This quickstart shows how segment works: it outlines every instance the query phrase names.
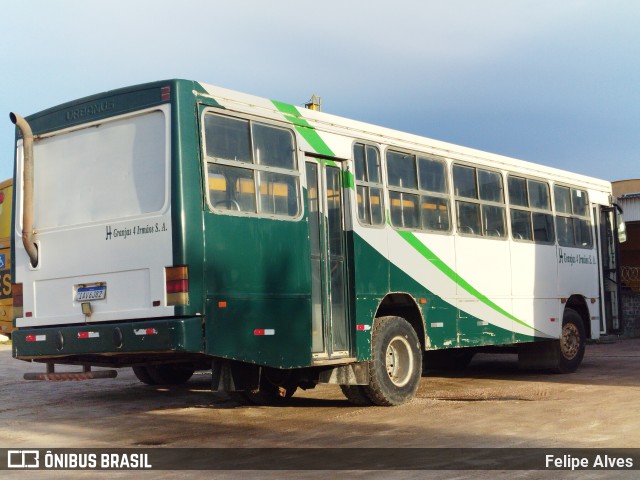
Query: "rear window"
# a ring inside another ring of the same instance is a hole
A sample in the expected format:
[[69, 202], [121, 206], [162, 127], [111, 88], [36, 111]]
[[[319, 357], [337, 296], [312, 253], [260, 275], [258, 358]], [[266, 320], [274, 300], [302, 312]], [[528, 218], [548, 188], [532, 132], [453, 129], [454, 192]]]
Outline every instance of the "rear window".
[[167, 194], [167, 156], [168, 152], [167, 121], [164, 111], [155, 110], [150, 112], [109, 121], [42, 139], [34, 143], [34, 186], [35, 196], [34, 215], [35, 225], [39, 228], [63, 227], [137, 216], [159, 211], [165, 205]]

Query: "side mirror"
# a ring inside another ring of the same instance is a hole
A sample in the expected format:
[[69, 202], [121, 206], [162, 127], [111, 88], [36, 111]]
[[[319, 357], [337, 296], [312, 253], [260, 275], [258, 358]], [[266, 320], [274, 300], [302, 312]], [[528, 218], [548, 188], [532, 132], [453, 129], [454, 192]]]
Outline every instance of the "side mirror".
[[622, 215], [618, 215], [617, 218], [617, 223], [618, 239], [619, 243], [623, 243], [626, 242], [627, 238], [626, 229], [626, 225], [624, 221], [623, 220]]

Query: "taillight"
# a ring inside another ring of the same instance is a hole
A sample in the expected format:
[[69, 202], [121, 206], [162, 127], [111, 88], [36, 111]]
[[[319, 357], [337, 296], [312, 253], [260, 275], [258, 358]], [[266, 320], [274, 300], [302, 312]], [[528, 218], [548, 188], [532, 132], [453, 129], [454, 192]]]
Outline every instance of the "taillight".
[[23, 283], [17, 283], [12, 285], [13, 312], [14, 318], [19, 318], [23, 317]]
[[177, 266], [175, 267], [166, 267], [165, 270], [166, 288], [167, 302], [167, 306], [183, 305], [187, 305], [189, 301], [188, 293], [189, 289], [188, 276], [188, 266]]

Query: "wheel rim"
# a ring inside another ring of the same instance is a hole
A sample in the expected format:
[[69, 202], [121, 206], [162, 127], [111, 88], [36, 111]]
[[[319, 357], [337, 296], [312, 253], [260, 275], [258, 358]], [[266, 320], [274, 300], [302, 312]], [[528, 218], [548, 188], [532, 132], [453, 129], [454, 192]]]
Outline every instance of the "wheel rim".
[[569, 360], [575, 358], [579, 351], [581, 342], [580, 334], [577, 326], [572, 323], [568, 323], [563, 326], [561, 341], [560, 342], [562, 355]]
[[414, 361], [409, 342], [405, 337], [397, 336], [392, 339], [387, 348], [386, 353], [386, 370], [392, 383], [397, 387], [401, 387], [407, 384], [410, 380], [413, 369], [413, 365]]

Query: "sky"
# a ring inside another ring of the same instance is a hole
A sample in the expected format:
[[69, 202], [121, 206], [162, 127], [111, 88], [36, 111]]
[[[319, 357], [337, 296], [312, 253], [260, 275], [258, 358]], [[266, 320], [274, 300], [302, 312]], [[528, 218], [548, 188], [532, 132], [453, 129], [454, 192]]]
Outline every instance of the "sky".
[[321, 95], [325, 112], [612, 181], [640, 177], [640, 1], [634, 0], [339, 0], [308, 1], [300, 0], [151, 0], [0, 0], [0, 180], [13, 176], [14, 128], [9, 119], [9, 111], [25, 116], [73, 99], [116, 88], [170, 78], [187, 78], [301, 106], [314, 94]]

